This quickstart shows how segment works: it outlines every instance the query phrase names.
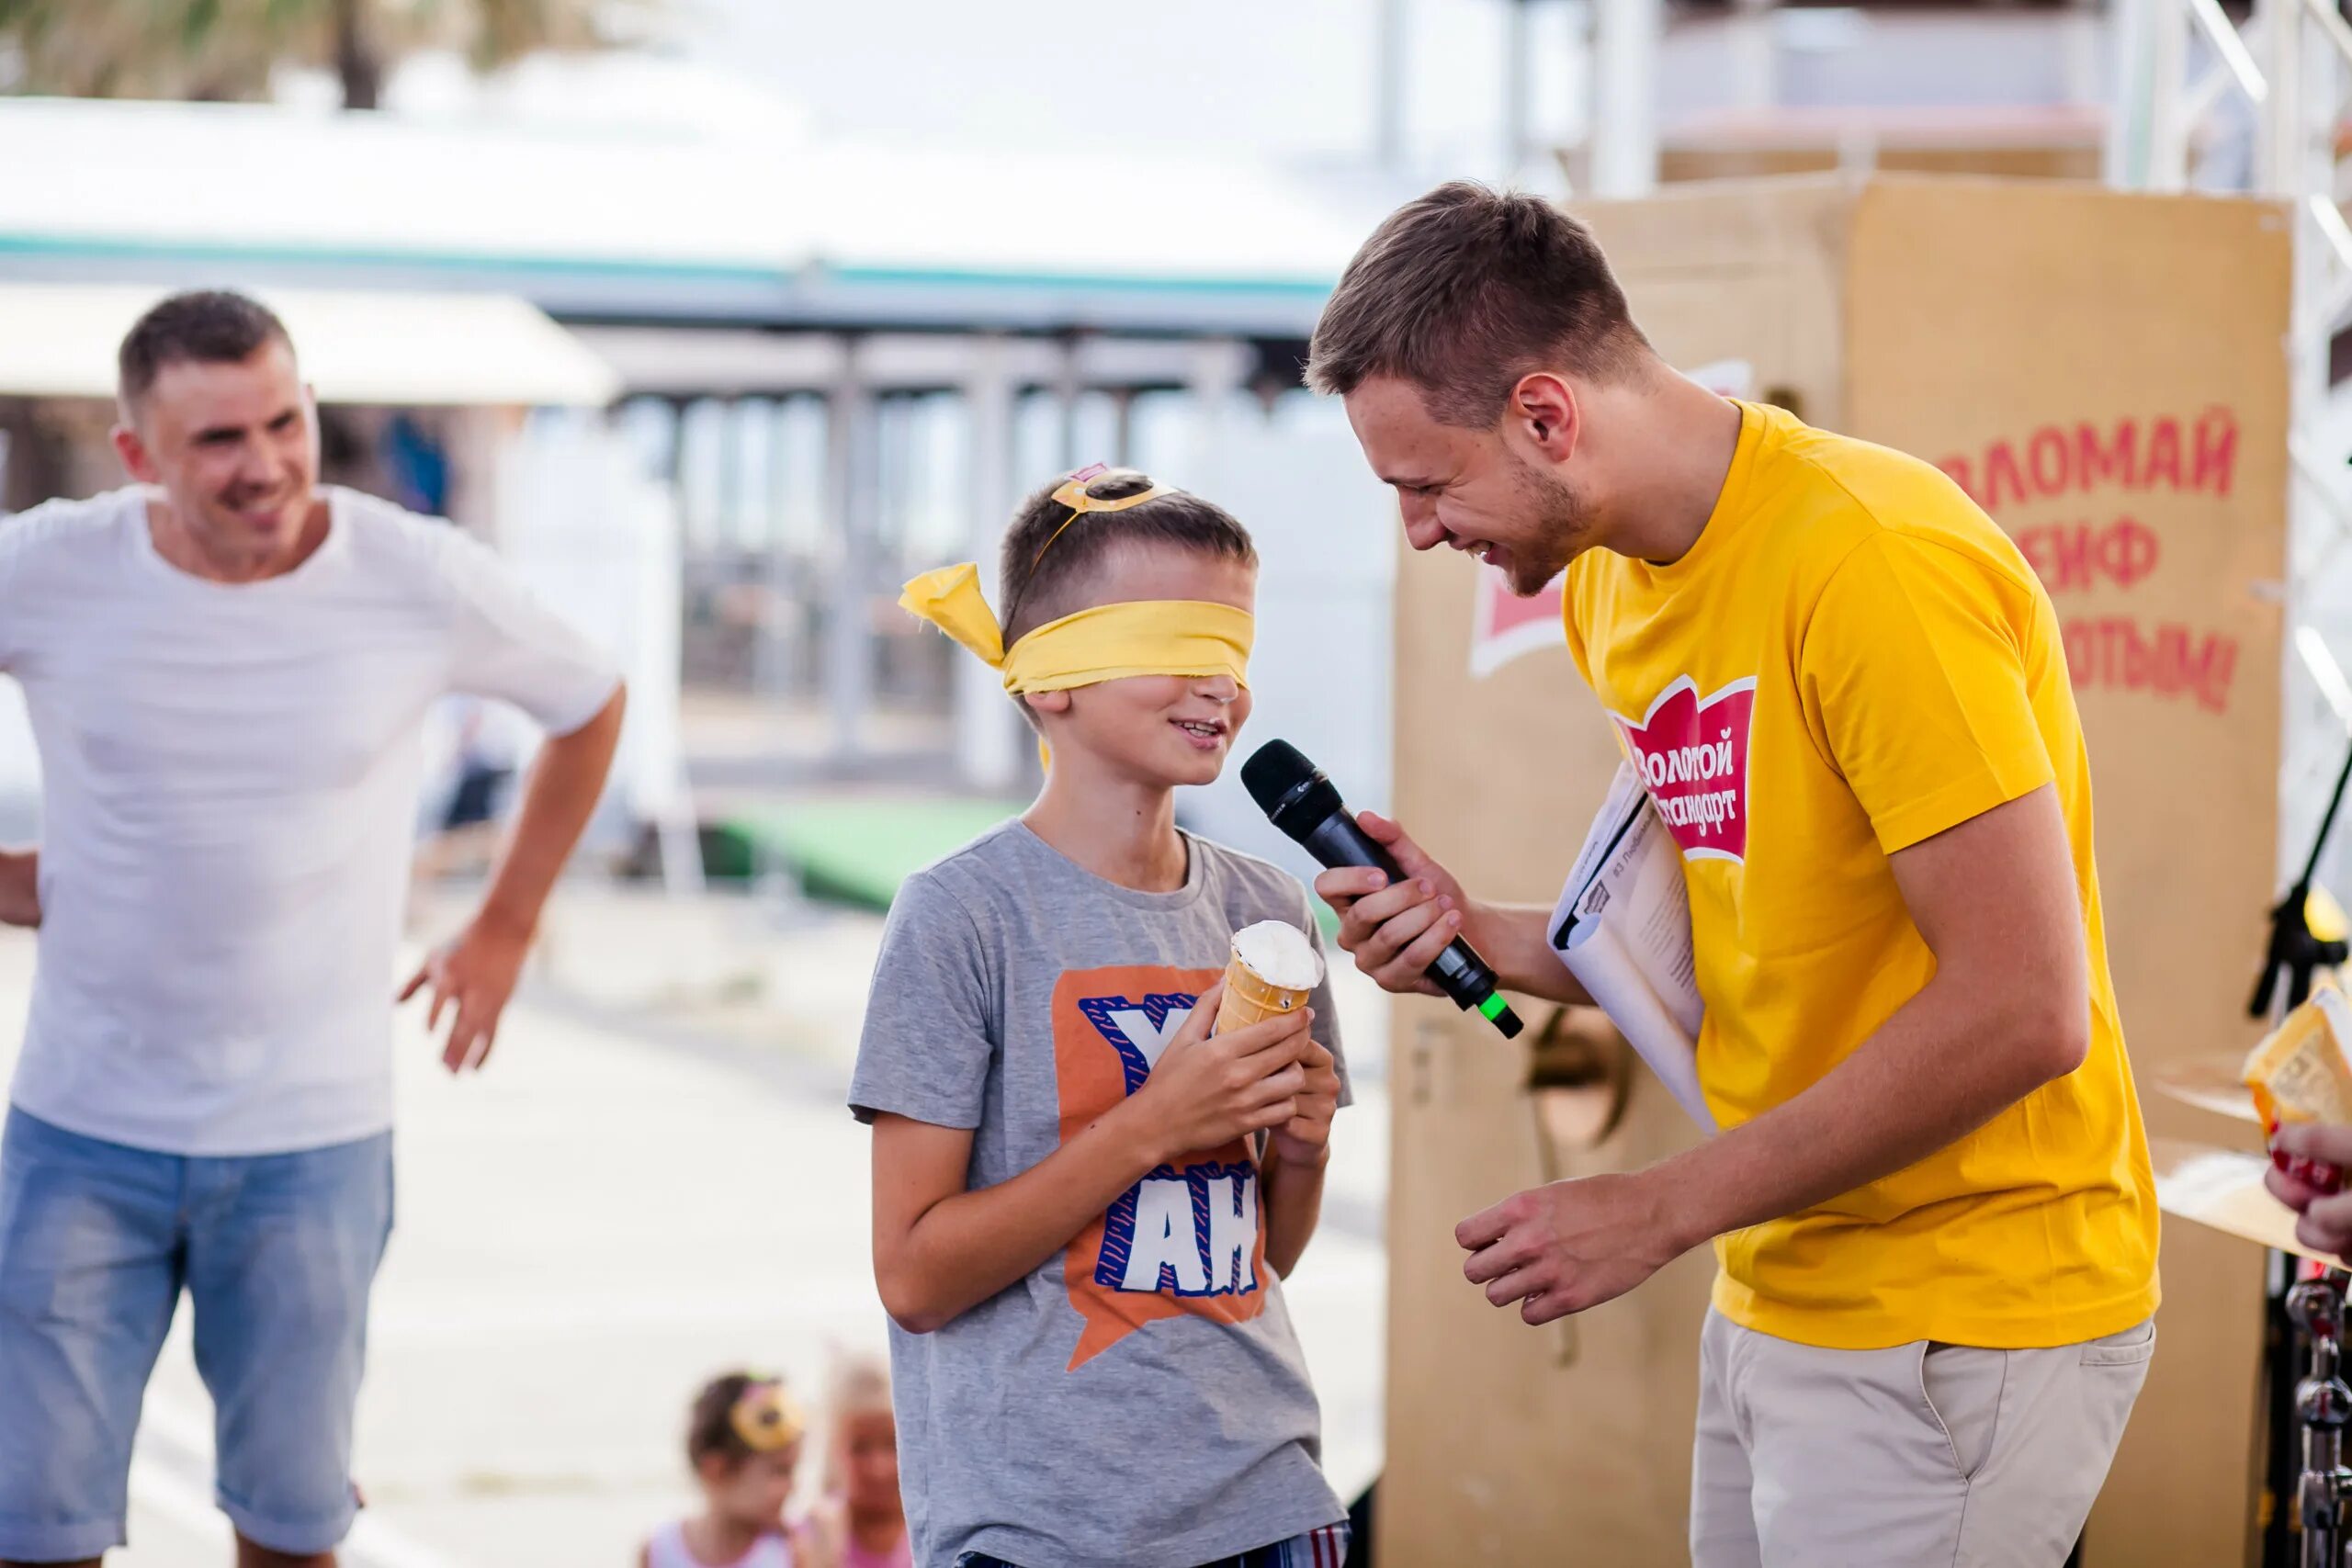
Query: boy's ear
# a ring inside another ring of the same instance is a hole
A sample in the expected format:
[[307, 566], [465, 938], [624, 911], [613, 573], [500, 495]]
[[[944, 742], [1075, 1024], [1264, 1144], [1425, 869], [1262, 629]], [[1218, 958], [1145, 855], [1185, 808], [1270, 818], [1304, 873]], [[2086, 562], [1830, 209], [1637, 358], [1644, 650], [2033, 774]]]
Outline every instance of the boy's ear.
[[1023, 694], [1023, 701], [1028, 705], [1033, 713], [1058, 715], [1067, 713], [1070, 706], [1070, 693], [1067, 690], [1052, 691]]

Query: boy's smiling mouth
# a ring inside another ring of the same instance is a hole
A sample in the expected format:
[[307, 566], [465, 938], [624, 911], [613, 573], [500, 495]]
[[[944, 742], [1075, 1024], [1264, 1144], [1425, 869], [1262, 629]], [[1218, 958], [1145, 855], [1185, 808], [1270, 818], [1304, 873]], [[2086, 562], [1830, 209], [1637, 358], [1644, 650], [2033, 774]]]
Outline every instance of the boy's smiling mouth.
[[1195, 748], [1204, 750], [1215, 750], [1224, 745], [1229, 737], [1229, 725], [1223, 719], [1176, 718], [1169, 721], [1182, 732]]

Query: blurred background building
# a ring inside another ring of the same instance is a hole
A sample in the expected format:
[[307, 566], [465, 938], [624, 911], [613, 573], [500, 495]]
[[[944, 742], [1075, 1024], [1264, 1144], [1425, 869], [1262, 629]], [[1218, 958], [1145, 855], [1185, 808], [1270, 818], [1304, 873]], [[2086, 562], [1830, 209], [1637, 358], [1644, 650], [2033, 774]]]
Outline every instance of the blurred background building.
[[[852, 8], [730, 4], [202, 6], [0, 4], [0, 506], [112, 483], [100, 345], [148, 290], [209, 281], [311, 299], [332, 474], [558, 559], [582, 539], [660, 532], [674, 562], [675, 614], [571, 570], [569, 592], [634, 607], [598, 622], [654, 638], [646, 705], [605, 847], [677, 875], [680, 821], [692, 818], [716, 872], [781, 860], [885, 895], [905, 851], [858, 865], [875, 829], [916, 852], [955, 842], [969, 814], [929, 806], [943, 793], [1016, 798], [1033, 766], [1017, 719], [985, 675], [892, 608], [904, 577], [951, 558], [984, 560], [1017, 497], [1083, 461], [1134, 462], [1229, 504], [1266, 550], [1260, 733], [1286, 733], [1367, 800], [1385, 794], [1389, 515], [1331, 410], [1296, 386], [1317, 306], [1357, 240], [1389, 205], [1440, 177], [1467, 174], [1566, 194], [1629, 194], [1658, 182], [1795, 170], [1933, 169], [2124, 179], [2136, 114], [2132, 6], [1776, 5], [1622, 0], [1333, 0], [1269, 8], [1220, 0], [1166, 12], [1053, 0], [981, 10], [919, 0]], [[2216, 94], [2193, 145], [2194, 184], [2250, 188], [2255, 114]], [[1203, 827], [1285, 856], [1229, 782], [1195, 807]], [[557, 354], [549, 322], [574, 344], [568, 380], [534, 387], [520, 370]], [[25, 795], [24, 747], [0, 745], [0, 795]], [[370, 344], [370, 365], [330, 366], [347, 342]], [[584, 463], [612, 482], [554, 482]], [[599, 553], [638, 576], [633, 546]]]

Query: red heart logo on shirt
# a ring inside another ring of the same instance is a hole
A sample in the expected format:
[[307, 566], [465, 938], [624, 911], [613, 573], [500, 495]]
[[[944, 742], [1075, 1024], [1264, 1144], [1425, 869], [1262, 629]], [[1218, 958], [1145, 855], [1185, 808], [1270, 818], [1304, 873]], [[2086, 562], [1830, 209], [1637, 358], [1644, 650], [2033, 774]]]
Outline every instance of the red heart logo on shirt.
[[1641, 723], [1612, 715], [1654, 802], [1687, 859], [1722, 859], [1744, 863], [1748, 818], [1746, 787], [1748, 744], [1756, 681], [1751, 677], [1734, 682], [1702, 700], [1691, 678], [1683, 675], [1656, 696]]

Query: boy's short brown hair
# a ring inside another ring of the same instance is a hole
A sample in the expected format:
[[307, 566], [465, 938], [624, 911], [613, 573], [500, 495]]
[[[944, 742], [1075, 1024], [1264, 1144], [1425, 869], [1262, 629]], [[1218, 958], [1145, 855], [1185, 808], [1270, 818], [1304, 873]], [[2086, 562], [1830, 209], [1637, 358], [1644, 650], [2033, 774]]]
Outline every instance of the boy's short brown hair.
[[[1067, 479], [1058, 479], [1033, 492], [1020, 506], [1002, 541], [1000, 562], [1002, 638], [1007, 649], [1030, 631], [1080, 608], [1086, 590], [1099, 578], [1103, 562], [1120, 547], [1131, 545], [1162, 545], [1254, 566], [1257, 553], [1246, 529], [1226, 510], [1190, 493], [1177, 490], [1117, 512], [1076, 513], [1052, 496]], [[1153, 480], [1133, 468], [1111, 468], [1086, 482], [1084, 494], [1106, 502], [1135, 495], [1150, 488]]]
[[1518, 379], [1541, 368], [1565, 369], [1597, 382], [1616, 379], [1640, 367], [1648, 348], [1600, 245], [1586, 225], [1541, 197], [1457, 180], [1440, 186], [1391, 214], [1355, 254], [1319, 319], [1310, 346], [1306, 380], [1317, 392], [1344, 396], [1373, 377], [1394, 377], [1417, 387], [1431, 417], [1445, 424], [1481, 429], [1493, 426]]

